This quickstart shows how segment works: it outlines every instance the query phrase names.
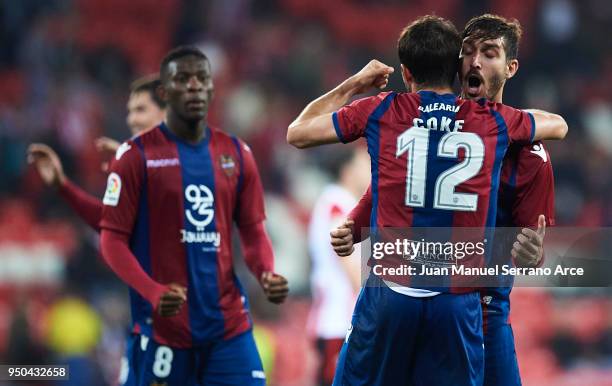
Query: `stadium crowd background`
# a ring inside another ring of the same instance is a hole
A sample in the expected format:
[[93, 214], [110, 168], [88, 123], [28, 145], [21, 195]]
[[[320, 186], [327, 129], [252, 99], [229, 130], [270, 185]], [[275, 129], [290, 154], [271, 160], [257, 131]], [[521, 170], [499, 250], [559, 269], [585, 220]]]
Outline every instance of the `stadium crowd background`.
[[[0, 364], [69, 363], [75, 378], [90, 379], [88, 385], [113, 385], [128, 321], [127, 290], [97, 256], [97, 235], [79, 220], [55, 192], [43, 186], [35, 171], [26, 165], [25, 150], [30, 142], [45, 142], [59, 151], [68, 176], [92, 193], [102, 196], [106, 177], [99, 167], [103, 157], [94, 150], [94, 139], [102, 135], [124, 140], [128, 135], [125, 119], [129, 83], [139, 76], [157, 71], [160, 59], [174, 44], [195, 43], [210, 57], [216, 86], [209, 122], [244, 139], [252, 146], [266, 190], [268, 225], [275, 249], [277, 270], [290, 279], [291, 299], [280, 308], [267, 303], [246, 270], [240, 274], [250, 284], [251, 302], [262, 354], [272, 386], [311, 385], [316, 361], [305, 327], [309, 305], [308, 260], [305, 230], [314, 199], [329, 178], [319, 163], [327, 149], [299, 153], [285, 143], [286, 125], [306, 102], [328, 89], [375, 57], [397, 67], [394, 42], [401, 28], [417, 16], [433, 12], [453, 20], [460, 30], [467, 18], [487, 11], [519, 19], [525, 31], [519, 54], [520, 72], [506, 86], [504, 102], [519, 107], [539, 108], [563, 114], [571, 131], [565, 141], [548, 145], [555, 171], [557, 226], [612, 226], [612, 39], [612, 2], [606, 0], [438, 1], [362, 0], [225, 0], [206, 1], [186, 0], [22, 0], [1, 2], [0, 13]], [[563, 289], [521, 288], [513, 290], [512, 318], [524, 386], [557, 385], [612, 385], [612, 301], [610, 289]], [[400, 75], [392, 76], [391, 89], [402, 89]]]

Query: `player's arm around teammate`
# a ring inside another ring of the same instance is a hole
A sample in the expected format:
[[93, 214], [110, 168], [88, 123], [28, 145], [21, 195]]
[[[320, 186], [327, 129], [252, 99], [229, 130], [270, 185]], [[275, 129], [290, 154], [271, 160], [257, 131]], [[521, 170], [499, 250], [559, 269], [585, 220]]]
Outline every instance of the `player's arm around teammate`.
[[543, 245], [546, 228], [546, 220], [544, 215], [539, 215], [538, 220], [538, 226], [536, 230], [525, 227], [521, 231], [517, 236], [516, 240], [513, 244], [511, 254], [516, 265], [520, 267], [535, 267], [542, 264], [544, 254], [544, 249]]
[[[333, 113], [344, 105], [354, 96], [368, 91], [372, 89], [383, 89], [387, 86], [390, 74], [394, 72], [393, 68], [377, 60], [372, 60], [357, 73], [344, 81], [332, 90], [308, 104], [295, 120], [288, 126], [287, 137], [288, 143], [298, 148], [302, 148], [340, 142], [333, 123]], [[528, 110], [533, 122], [532, 141], [544, 139], [563, 139], [568, 131], [568, 126], [564, 118], [559, 115], [538, 110]], [[412, 78], [410, 73], [402, 64], [402, 77], [407, 78]], [[498, 103], [495, 108], [503, 110], [508, 108]]]
[[332, 247], [337, 255], [342, 257], [351, 255], [354, 249], [353, 244], [357, 244], [369, 237], [369, 232], [363, 232], [370, 225], [370, 216], [372, 208], [371, 184], [359, 200], [357, 205], [349, 214], [347, 219], [340, 225], [330, 232], [331, 242]]
[[[330, 242], [334, 250], [339, 257], [345, 257], [350, 255], [354, 249], [354, 244], [358, 244], [366, 238], [360, 230], [368, 226], [368, 217], [371, 210], [371, 191], [369, 190], [363, 195], [358, 204], [351, 212], [346, 220], [330, 232]], [[544, 215], [538, 216], [538, 226], [536, 230], [528, 228], [523, 228], [517, 236], [512, 248], [511, 254], [518, 266], [527, 267], [535, 267], [542, 263], [544, 252], [543, 244], [546, 230], [546, 220]]]

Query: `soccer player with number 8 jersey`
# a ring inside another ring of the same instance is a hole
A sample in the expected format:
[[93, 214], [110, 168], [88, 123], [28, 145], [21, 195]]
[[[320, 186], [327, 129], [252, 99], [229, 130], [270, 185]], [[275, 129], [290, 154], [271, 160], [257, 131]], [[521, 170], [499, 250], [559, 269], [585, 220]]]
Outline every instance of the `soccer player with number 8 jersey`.
[[134, 331], [141, 335], [137, 378], [140, 385], [264, 385], [265, 376], [253, 336], [247, 298], [233, 270], [231, 237], [233, 224], [237, 224], [247, 266], [257, 278], [269, 300], [275, 303], [281, 303], [288, 294], [287, 280], [274, 272], [272, 247], [263, 225], [265, 218], [262, 187], [253, 155], [247, 145], [239, 139], [207, 124], [206, 118], [213, 91], [211, 68], [205, 55], [194, 47], [179, 47], [169, 53], [162, 62], [160, 72], [161, 84], [159, 92], [168, 105], [166, 122], [120, 145], [110, 169], [101, 224], [101, 252], [110, 267], [129, 285]]
[[[328, 143], [353, 141], [361, 137], [366, 138], [372, 163], [372, 204], [371, 227], [490, 227], [495, 226], [498, 182], [503, 155], [511, 143], [527, 143], [540, 139], [559, 139], [565, 136], [568, 127], [560, 116], [536, 111], [524, 112], [494, 102], [461, 100], [451, 92], [457, 70], [461, 39], [452, 23], [437, 17], [428, 16], [415, 21], [402, 32], [398, 45], [404, 83], [413, 93], [383, 93], [345, 105], [352, 96], [376, 88], [385, 88], [393, 68], [373, 60], [359, 72], [307, 106], [290, 126], [287, 135], [289, 142], [299, 148]], [[478, 292], [470, 288], [439, 288], [434, 291], [424, 288], [392, 285], [372, 274], [357, 301], [350, 331], [342, 350], [334, 383], [338, 385], [481, 385], [483, 380], [482, 316]]]

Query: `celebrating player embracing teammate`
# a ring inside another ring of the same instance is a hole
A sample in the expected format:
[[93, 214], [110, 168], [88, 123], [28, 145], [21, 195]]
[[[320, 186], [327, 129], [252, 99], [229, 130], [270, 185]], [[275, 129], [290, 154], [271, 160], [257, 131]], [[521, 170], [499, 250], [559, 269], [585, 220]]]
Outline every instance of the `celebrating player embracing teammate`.
[[[281, 303], [288, 294], [287, 280], [274, 272], [272, 247], [263, 225], [265, 218], [261, 181], [250, 149], [241, 140], [207, 124], [207, 113], [213, 91], [210, 65], [204, 53], [192, 47], [178, 47], [162, 60], [160, 95], [169, 108], [166, 121], [119, 146], [112, 162], [100, 220], [90, 224], [101, 231], [101, 252], [106, 262], [130, 287], [133, 329], [142, 352], [131, 366], [138, 384], [194, 385], [198, 384], [263, 385], [266, 378], [253, 340], [247, 299], [233, 269], [231, 238], [233, 223], [238, 226], [245, 260], [271, 302]], [[486, 15], [469, 21], [462, 39], [449, 21], [426, 15], [403, 30], [398, 45], [402, 77], [409, 93], [387, 92], [345, 105], [355, 95], [386, 86], [393, 69], [375, 60], [331, 91], [309, 104], [288, 128], [287, 141], [299, 148], [366, 138], [372, 166], [371, 187], [351, 216], [359, 227], [441, 227], [546, 226], [539, 213], [545, 213], [549, 223], [554, 222], [552, 207], [552, 168], [540, 139], [562, 139], [568, 130], [563, 118], [537, 110], [521, 111], [501, 104], [504, 83], [519, 69], [516, 59], [520, 28], [505, 19]], [[344, 342], [334, 385], [482, 385], [519, 385], [520, 381], [508, 319], [510, 288], [483, 289], [479, 295], [475, 288], [429, 287], [371, 275], [359, 298], [349, 333]], [[536, 265], [542, 259], [541, 234], [527, 229], [514, 246], [512, 256], [526, 264]], [[457, 56], [461, 48], [460, 76], [464, 99], [453, 94], [452, 85], [458, 70]], [[353, 231], [349, 222], [342, 226], [340, 252], [353, 248], [347, 237]], [[36, 145], [31, 153], [57, 166], [51, 151]], [[487, 352], [483, 353], [482, 312], [485, 316]], [[532, 199], [535, 188], [545, 192]]]
[[[402, 32], [398, 45], [402, 76], [408, 89], [417, 93], [383, 93], [345, 105], [352, 96], [376, 88], [385, 88], [393, 68], [373, 60], [359, 72], [342, 83], [338, 87], [309, 104], [289, 127], [287, 137], [291, 144], [302, 147], [366, 138], [372, 162], [372, 206], [371, 227], [377, 229], [388, 227], [491, 227], [495, 225], [498, 181], [503, 155], [511, 143], [528, 143], [535, 140], [563, 138], [568, 130], [562, 117], [537, 111], [529, 113], [484, 100], [476, 102], [459, 99], [452, 92], [452, 84], [457, 73], [461, 38], [452, 23], [437, 17], [427, 16], [414, 22]], [[353, 318], [352, 328], [342, 349], [334, 385], [482, 385], [483, 379], [482, 316], [478, 293], [470, 288], [437, 288], [433, 290], [416, 286], [396, 286], [372, 274], [358, 299]]]
[[[528, 145], [510, 146], [503, 161], [501, 173], [496, 227], [537, 227], [538, 232], [525, 228], [517, 238], [514, 245], [500, 245], [506, 253], [511, 252], [518, 265], [534, 266], [542, 263], [543, 256], [542, 239], [546, 224], [554, 225], [554, 179], [550, 156], [541, 142]], [[503, 91], [506, 80], [514, 76], [518, 68], [518, 46], [521, 35], [520, 24], [515, 20], [508, 20], [496, 15], [485, 14], [471, 19], [466, 25], [462, 35], [463, 41], [460, 76], [463, 91], [462, 97], [472, 99], [486, 98], [495, 102], [502, 102]], [[488, 287], [480, 290], [482, 308], [485, 351], [484, 386], [520, 386], [521, 382], [514, 344], [513, 332], [509, 320], [511, 287]], [[353, 245], [353, 237], [357, 243], [365, 238], [360, 229], [368, 227], [371, 210], [371, 192], [369, 189], [348, 217], [350, 220], [332, 232], [332, 244], [340, 257], [349, 255]]]

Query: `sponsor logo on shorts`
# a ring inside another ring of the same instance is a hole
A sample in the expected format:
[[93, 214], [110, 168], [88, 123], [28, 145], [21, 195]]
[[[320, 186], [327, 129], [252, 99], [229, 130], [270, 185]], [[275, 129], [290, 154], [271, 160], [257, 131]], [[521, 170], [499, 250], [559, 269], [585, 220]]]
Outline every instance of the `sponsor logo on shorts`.
[[149, 342], [149, 338], [147, 336], [143, 335], [141, 335], [140, 343], [140, 347], [143, 352], [146, 351]]
[[252, 378], [261, 379], [266, 379], [266, 377], [264, 371], [258, 370], [254, 370], [251, 372]]
[[347, 343], [348, 345], [349, 338], [352, 332], [353, 328], [352, 323], [349, 327], [349, 329], [347, 331], [345, 339], [345, 343]]
[[126, 356], [125, 355], [121, 357], [120, 373], [119, 374], [118, 381], [119, 385], [124, 385], [126, 382], [128, 378], [129, 374], [129, 362]]

